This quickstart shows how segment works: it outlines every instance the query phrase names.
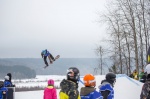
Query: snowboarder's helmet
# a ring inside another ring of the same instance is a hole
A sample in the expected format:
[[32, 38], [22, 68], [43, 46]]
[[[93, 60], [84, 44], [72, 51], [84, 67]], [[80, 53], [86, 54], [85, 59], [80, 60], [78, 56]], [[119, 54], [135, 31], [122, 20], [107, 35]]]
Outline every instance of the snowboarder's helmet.
[[0, 81], [0, 88], [3, 87], [3, 83], [4, 85], [3, 81]]
[[96, 84], [95, 77], [91, 74], [86, 74], [83, 79], [84, 81], [84, 85], [87, 86], [94, 86], [94, 88]]
[[48, 85], [54, 85], [54, 80], [50, 79], [49, 81], [48, 79]]
[[74, 81], [78, 81], [80, 76], [78, 68], [74, 67], [70, 67], [67, 71], [67, 79], [70, 80]]
[[147, 74], [150, 74], [150, 64], [148, 64], [145, 69], [145, 72], [147, 72]]
[[106, 76], [106, 80], [110, 81], [114, 81], [112, 82], [116, 81], [116, 75], [114, 73], [110, 72], [111, 73], [107, 73]]

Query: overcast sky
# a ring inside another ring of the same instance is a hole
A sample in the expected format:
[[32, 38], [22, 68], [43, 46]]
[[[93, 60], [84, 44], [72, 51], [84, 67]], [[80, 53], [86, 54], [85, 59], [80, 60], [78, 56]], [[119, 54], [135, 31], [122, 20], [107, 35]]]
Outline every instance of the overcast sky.
[[105, 37], [106, 32], [105, 31], [104, 26], [101, 26], [96, 22], [99, 18], [97, 12], [103, 11], [105, 2], [105, 0], [0, 0], [0, 58], [41, 58], [40, 54], [43, 49], [48, 49], [55, 57], [58, 53], [62, 58], [92, 58], [96, 57], [94, 50], [101, 39]]

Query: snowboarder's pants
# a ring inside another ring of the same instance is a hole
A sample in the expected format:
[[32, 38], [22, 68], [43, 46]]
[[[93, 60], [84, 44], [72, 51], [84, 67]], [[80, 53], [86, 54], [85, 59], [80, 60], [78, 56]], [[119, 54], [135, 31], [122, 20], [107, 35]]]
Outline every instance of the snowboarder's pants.
[[[48, 56], [44, 56], [44, 61], [47, 66], [48, 66], [47, 57]], [[50, 62], [52, 58], [53, 62], [54, 61], [56, 60], [54, 58], [51, 53], [50, 55], [49, 53], [50, 59], [51, 57]]]

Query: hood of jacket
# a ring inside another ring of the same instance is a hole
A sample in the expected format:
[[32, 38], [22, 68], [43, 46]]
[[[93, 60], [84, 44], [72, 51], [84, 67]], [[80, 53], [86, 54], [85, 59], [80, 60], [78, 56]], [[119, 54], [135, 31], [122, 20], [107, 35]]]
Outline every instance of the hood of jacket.
[[93, 87], [82, 87], [80, 91], [80, 95], [83, 96], [85, 96], [89, 94], [95, 90], [95, 88]]
[[54, 86], [49, 86], [45, 88], [44, 91], [44, 99], [57, 99], [56, 89], [54, 88], [52, 87]]

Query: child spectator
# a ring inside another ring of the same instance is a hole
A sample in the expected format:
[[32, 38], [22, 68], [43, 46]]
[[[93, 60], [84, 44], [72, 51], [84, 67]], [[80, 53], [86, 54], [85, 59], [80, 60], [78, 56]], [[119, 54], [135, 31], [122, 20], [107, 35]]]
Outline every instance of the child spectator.
[[50, 79], [49, 81], [48, 79], [48, 85], [44, 90], [44, 94], [43, 99], [57, 99], [57, 92], [55, 88], [54, 87], [54, 80]]
[[82, 87], [80, 91], [80, 93], [81, 99], [103, 99], [103, 96], [98, 92], [96, 90], [95, 85], [96, 87], [96, 82], [95, 77], [91, 74], [86, 74], [83, 79], [84, 81], [84, 83], [85, 87]]

